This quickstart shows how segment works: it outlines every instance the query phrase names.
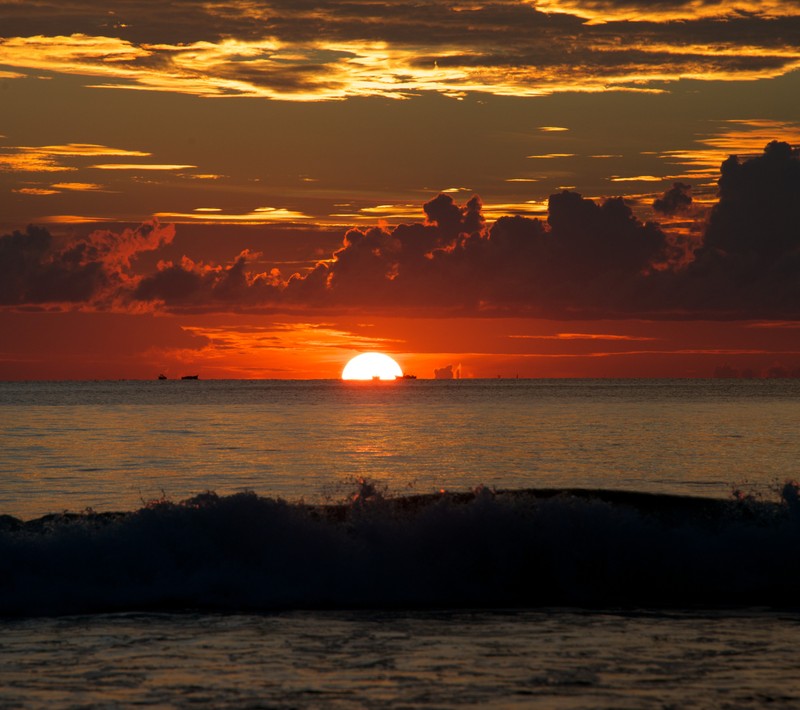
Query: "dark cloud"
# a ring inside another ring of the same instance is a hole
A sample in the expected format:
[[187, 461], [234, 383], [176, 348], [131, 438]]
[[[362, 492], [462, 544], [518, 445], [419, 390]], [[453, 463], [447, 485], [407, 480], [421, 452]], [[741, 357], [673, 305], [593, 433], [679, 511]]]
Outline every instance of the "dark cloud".
[[[376, 227], [366, 231], [351, 230], [331, 262], [319, 264], [309, 279], [318, 289], [318, 295], [345, 307], [367, 304], [382, 308], [431, 307], [468, 312], [501, 312], [508, 309], [533, 315], [564, 315], [576, 310], [591, 312], [600, 308], [619, 308], [655, 264], [667, 258], [671, 246], [658, 225], [640, 223], [623, 200], [616, 198], [598, 204], [571, 191], [551, 196], [548, 221], [518, 217], [502, 217], [488, 230], [482, 217], [480, 200], [475, 196], [461, 208], [445, 193], [425, 204], [426, 224], [402, 225], [394, 229]], [[304, 278], [289, 283], [289, 291], [304, 283]]]
[[767, 145], [762, 156], [743, 161], [732, 155], [722, 164], [719, 182], [719, 201], [712, 210], [702, 253], [715, 251], [731, 257], [756, 258], [762, 263], [771, 263], [797, 251], [800, 246], [800, 151], [783, 142], [773, 141]]
[[422, 224], [400, 225], [396, 228], [376, 227], [367, 230], [350, 229], [345, 236], [343, 248], [335, 252], [330, 262], [320, 263], [308, 277], [292, 279], [287, 287], [290, 299], [301, 292], [316, 301], [325, 300], [339, 305], [350, 306], [366, 302], [380, 307], [407, 306], [423, 307], [427, 306], [470, 307], [476, 297], [474, 290], [461, 285], [453, 290], [450, 281], [454, 276], [445, 272], [449, 264], [461, 258], [456, 252], [466, 239], [485, 239], [485, 223], [480, 200], [476, 195], [463, 206], [458, 206], [449, 194], [440, 194], [422, 206], [427, 220]]
[[53, 252], [52, 247], [52, 237], [45, 229], [29, 226], [25, 232], [16, 231], [11, 234], [0, 237], [0, 303], [5, 305], [36, 304], [51, 302], [82, 302], [90, 300], [107, 282], [107, 277], [100, 262], [85, 259], [80, 244], [60, 252]]
[[229, 266], [214, 266], [194, 262], [185, 257], [179, 265], [169, 262], [160, 264], [156, 273], [143, 277], [138, 283], [132, 293], [133, 300], [158, 302], [169, 310], [237, 310], [270, 303], [277, 299], [282, 286], [276, 271], [272, 274], [260, 273], [252, 274], [247, 269], [247, 263], [255, 256], [245, 249]]
[[656, 198], [653, 203], [653, 207], [656, 212], [666, 215], [672, 215], [687, 212], [690, 208], [692, 204], [691, 185], [680, 182], [675, 182], [672, 188], [664, 192], [660, 198]]
[[[84, 302], [96, 307], [121, 306], [159, 308], [169, 311], [326, 310], [444, 315], [519, 315], [558, 318], [626, 317], [681, 318], [800, 318], [800, 154], [785, 143], [772, 142], [760, 156], [745, 161], [733, 156], [722, 164], [718, 202], [710, 212], [702, 244], [688, 255], [657, 223], [640, 221], [621, 197], [598, 202], [567, 190], [550, 196], [547, 220], [504, 216], [488, 227], [477, 195], [461, 206], [448, 194], [440, 194], [423, 205], [424, 222], [348, 230], [340, 249], [305, 273], [289, 276], [267, 266], [263, 256], [244, 250], [227, 266], [184, 258], [160, 262], [145, 273], [136, 270], [142, 253], [159, 250], [173, 240], [171, 230], [154, 223], [118, 234], [100, 231], [57, 247], [49, 233], [35, 227], [0, 238], [0, 300], [7, 305]], [[675, 212], [690, 206], [689, 186], [678, 182], [655, 202], [662, 212]]]
[[705, 308], [714, 312], [746, 313], [755, 317], [761, 316], [795, 318], [800, 317], [800, 151], [780, 142], [771, 142], [760, 156], [745, 161], [731, 155], [722, 165], [719, 183], [719, 200], [711, 212], [703, 243], [695, 252], [695, 258], [682, 276], [683, 305], [698, 310]]
[[115, 3], [111, 13], [108, 3], [97, 0], [40, 0], [34, 3], [0, 2], [0, 36], [63, 35], [78, 33], [99, 36], [118, 36], [133, 42], [189, 43], [199, 41], [216, 41], [231, 37], [247, 40], [275, 37], [283, 41], [302, 42], [363, 40], [446, 46], [457, 40], [464, 40], [469, 29], [479, 22], [488, 34], [512, 27], [579, 28], [583, 21], [564, 15], [547, 15], [518, 0], [498, 0], [478, 6], [464, 8], [458, 0], [434, 0], [424, 3], [410, 3], [405, 0], [391, 0], [380, 3], [350, 0], [317, 0], [310, 2], [279, 0], [259, 4], [244, 0], [205, 2], [198, 0], [174, 0], [154, 14], [148, 0], [122, 0]]
[[111, 305], [123, 292], [132, 279], [131, 263], [139, 252], [153, 250], [170, 241], [174, 235], [174, 228], [151, 222], [118, 234], [108, 231], [97, 231], [86, 237], [59, 247], [47, 229], [30, 226], [23, 232], [16, 231], [11, 234], [0, 237], [0, 305], [42, 304], [46, 303], [99, 304]]

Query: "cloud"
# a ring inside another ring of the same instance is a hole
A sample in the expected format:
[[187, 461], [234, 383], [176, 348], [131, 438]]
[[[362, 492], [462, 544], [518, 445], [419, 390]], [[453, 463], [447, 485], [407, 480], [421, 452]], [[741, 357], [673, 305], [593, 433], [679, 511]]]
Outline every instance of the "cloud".
[[145, 152], [115, 148], [94, 144], [71, 143], [62, 145], [24, 146], [12, 146], [0, 148], [0, 172], [49, 172], [70, 171], [78, 169], [73, 165], [69, 165], [67, 161], [72, 160], [103, 156], [130, 156], [141, 157], [151, 155]]
[[107, 163], [103, 164], [96, 164], [88, 166], [95, 169], [106, 170], [157, 171], [163, 171], [180, 170], [192, 168], [196, 168], [198, 166], [186, 164], [153, 164], [131, 163]]
[[689, 264], [683, 277], [685, 299], [701, 303], [712, 310], [749, 313], [752, 317], [795, 318], [800, 316], [800, 158], [800, 151], [786, 143], [774, 141], [767, 145], [762, 155], [746, 161], [732, 155], [722, 164], [719, 182], [719, 200], [711, 211], [703, 243], [695, 250], [694, 261]]
[[[579, 319], [634, 317], [644, 318], [745, 318], [789, 322], [800, 318], [800, 154], [786, 143], [770, 142], [760, 156], [744, 159], [731, 155], [722, 165], [718, 199], [706, 221], [697, 221], [696, 240], [666, 231], [656, 222], [642, 222], [621, 197], [598, 201], [565, 190], [549, 196], [547, 219], [506, 215], [488, 225], [480, 198], [475, 195], [462, 204], [443, 192], [421, 206], [424, 219], [391, 227], [351, 228], [345, 233], [341, 248], [301, 273], [287, 274], [269, 266], [266, 256], [244, 249], [228, 265], [186, 257], [160, 260], [156, 269], [140, 270], [137, 257], [145, 251], [156, 251], [173, 240], [174, 229], [155, 222], [121, 233], [95, 231], [86, 238], [57, 243], [46, 230], [34, 227], [0, 238], [0, 301], [5, 304], [80, 303], [94, 307], [206, 312], [277, 311], [302, 313], [351, 312], [444, 316], [509, 316]], [[688, 185], [677, 183], [657, 199], [658, 209], [668, 216], [691, 205]], [[599, 337], [578, 333], [559, 333], [559, 339]], [[686, 220], [706, 220], [706, 215], [687, 215]]]
[[624, 177], [620, 176], [613, 176], [609, 178], [611, 182], [661, 182], [662, 178], [657, 176], [647, 175], [639, 175], [635, 176]]
[[171, 212], [156, 213], [156, 217], [165, 219], [178, 223], [184, 222], [188, 223], [200, 221], [204, 222], [229, 223], [268, 224], [278, 222], [296, 222], [311, 219], [311, 217], [299, 211], [272, 207], [259, 207], [249, 212], [236, 214], [224, 213], [218, 208], [196, 208], [193, 213]]
[[641, 21], [661, 22], [666, 21], [690, 21], [705, 18], [721, 19], [730, 18], [736, 19], [744, 15], [768, 18], [800, 15], [800, 8], [791, 0], [705, 0], [701, 3], [690, 0], [660, 0], [656, 2], [644, 0], [537, 0], [537, 7], [545, 12], [570, 13], [590, 20], [594, 22]]
[[662, 196], [654, 200], [653, 205], [653, 209], [657, 212], [666, 215], [673, 215], [677, 213], [687, 212], [690, 208], [692, 203], [691, 186], [688, 184], [680, 182], [675, 182], [672, 188], [664, 192]]
[[757, 256], [762, 260], [772, 261], [800, 248], [800, 157], [800, 152], [784, 142], [773, 141], [767, 145], [762, 156], [744, 161], [733, 155], [722, 164], [719, 185], [719, 201], [712, 211], [704, 245], [706, 254], [713, 250], [728, 256]]
[[[719, 173], [720, 164], [733, 153], [737, 153], [744, 158], [754, 158], [761, 154], [765, 145], [778, 135], [785, 141], [796, 145], [800, 143], [800, 122], [793, 122], [756, 119], [746, 120], [724, 120], [708, 135], [698, 138], [699, 148], [660, 152], [659, 156], [670, 164], [680, 168], [680, 172], [671, 174], [668, 179], [687, 180], [715, 180]], [[694, 194], [695, 202], [700, 195]]]
[[68, 182], [60, 182], [58, 183], [53, 183], [46, 187], [36, 187], [14, 188], [12, 192], [26, 195], [37, 196], [43, 196], [58, 195], [65, 191], [70, 192], [94, 192], [103, 191], [102, 186], [94, 183]]
[[58, 304], [103, 305], [110, 307], [136, 278], [131, 271], [132, 263], [141, 252], [156, 250], [174, 238], [174, 228], [150, 222], [118, 234], [104, 230], [93, 231], [88, 237], [74, 240], [61, 247], [45, 228], [30, 226], [23, 232], [17, 231], [0, 237], [0, 305]]
[[51, 185], [51, 188], [63, 191], [76, 191], [80, 192], [87, 191], [89, 192], [102, 191], [103, 186], [95, 183], [75, 182], [59, 182]]
[[705, 80], [755, 79], [782, 76], [800, 66], [800, 13], [794, 0], [710, 0], [701, 3], [679, 0], [651, 3], [640, 0], [499, 0], [465, 5], [455, 0], [433, 0], [427, 3], [326, 0], [311, 4], [274, 0], [266, 5], [243, 0], [209, 3], [177, 0], [154, 16], [150, 2], [130, 0], [114, 14], [96, 0], [66, 0], [62, 2], [6, 3], [0, 8], [0, 64], [15, 70], [77, 74], [93, 86], [186, 93], [201, 96], [246, 96], [286, 100], [336, 100], [356, 96], [408, 97], [427, 90], [458, 98], [471, 91], [510, 96], [535, 96], [564, 91], [606, 91], [610, 89], [663, 91], [662, 82], [686, 78]]
[[246, 268], [249, 261], [258, 256], [245, 249], [231, 264], [224, 266], [197, 263], [186, 257], [178, 264], [170, 262], [159, 262], [157, 273], [141, 278], [132, 293], [133, 300], [156, 302], [170, 309], [181, 310], [239, 310], [270, 303], [276, 301], [281, 289], [280, 273], [276, 270], [269, 273], [250, 273]]
[[12, 192], [26, 195], [39, 196], [47, 196], [52, 195], [59, 194], [60, 191], [46, 188], [34, 188], [23, 188], [13, 189]]
[[426, 223], [348, 231], [343, 246], [329, 262], [320, 263], [310, 275], [290, 280], [286, 291], [315, 297], [345, 306], [368, 303], [377, 308], [432, 307], [470, 313], [500, 313], [507, 309], [534, 315], [566, 315], [577, 309], [588, 312], [623, 302], [656, 263], [669, 258], [671, 245], [657, 225], [640, 223], [619, 197], [598, 204], [570, 191], [550, 196], [548, 221], [517, 216], [499, 218], [489, 230], [486, 226], [479, 197], [474, 197], [461, 207], [449, 195], [441, 194], [424, 205]]

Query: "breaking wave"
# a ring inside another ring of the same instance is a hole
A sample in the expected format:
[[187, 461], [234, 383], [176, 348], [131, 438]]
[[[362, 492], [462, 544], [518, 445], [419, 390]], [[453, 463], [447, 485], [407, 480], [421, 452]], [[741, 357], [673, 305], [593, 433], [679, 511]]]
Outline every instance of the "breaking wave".
[[326, 608], [589, 607], [800, 607], [800, 493], [797, 484], [786, 483], [777, 502], [769, 502], [741, 495], [725, 500], [601, 490], [512, 490], [387, 497], [365, 482], [351, 501], [338, 505], [315, 506], [261, 497], [251, 493], [223, 496], [207, 493], [179, 503], [159, 500], [131, 513], [93, 513], [52, 515], [26, 522], [0, 515], [0, 615], [40, 615], [137, 610], [205, 610], [238, 611]]

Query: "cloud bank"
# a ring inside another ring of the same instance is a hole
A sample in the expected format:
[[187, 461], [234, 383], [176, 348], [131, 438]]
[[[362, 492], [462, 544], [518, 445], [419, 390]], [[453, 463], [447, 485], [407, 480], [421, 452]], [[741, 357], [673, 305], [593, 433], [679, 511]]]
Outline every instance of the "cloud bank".
[[105, 230], [94, 231], [90, 236], [60, 245], [46, 229], [34, 226], [0, 237], [0, 305], [76, 304], [102, 309], [123, 303], [130, 308], [129, 290], [136, 277], [132, 270], [136, 257], [143, 252], [156, 250], [174, 239], [174, 226], [150, 222], [118, 234]]
[[[800, 152], [785, 143], [771, 142], [759, 157], [743, 160], [731, 155], [721, 166], [718, 202], [713, 206], [700, 243], [690, 253], [668, 226], [640, 221], [621, 197], [596, 202], [569, 190], [553, 194], [549, 199], [547, 219], [505, 216], [488, 226], [477, 195], [461, 206], [448, 194], [438, 195], [423, 205], [424, 220], [416, 223], [348, 230], [341, 248], [307, 272], [288, 275], [274, 269], [263, 271], [264, 256], [244, 250], [227, 265], [211, 264], [185, 256], [179, 261], [159, 261], [156, 270], [140, 271], [137, 257], [171, 242], [175, 229], [155, 222], [117, 234], [100, 230], [83, 239], [60, 243], [45, 230], [36, 227], [0, 237], [0, 303], [12, 307], [53, 304], [96, 309], [161, 310], [168, 312], [323, 311], [329, 310], [412, 315], [513, 315], [556, 318], [800, 318]], [[677, 183], [657, 201], [661, 213], [673, 214], [690, 206], [689, 185]]]

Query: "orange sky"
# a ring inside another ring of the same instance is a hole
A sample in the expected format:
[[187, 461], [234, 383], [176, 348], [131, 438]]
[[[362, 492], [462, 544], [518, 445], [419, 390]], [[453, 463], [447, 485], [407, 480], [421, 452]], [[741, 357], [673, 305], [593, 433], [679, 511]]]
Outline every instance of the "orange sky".
[[455, 371], [470, 377], [690, 377], [800, 374], [800, 90], [800, 10], [794, 0], [707, 2], [624, 0], [497, 0], [479, 5], [447, 0], [422, 4], [322, 1], [314, 3], [180, 0], [156, 14], [145, 1], [0, 1], [0, 328], [0, 379], [137, 378], [199, 374], [203, 377], [338, 377], [348, 359], [362, 350], [385, 350], [419, 378]]

